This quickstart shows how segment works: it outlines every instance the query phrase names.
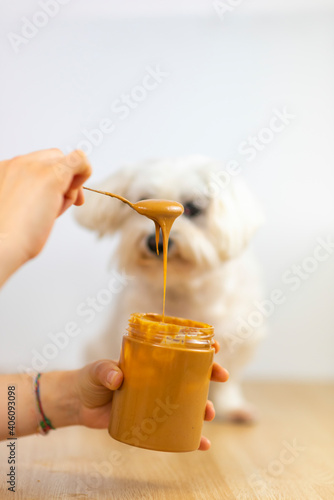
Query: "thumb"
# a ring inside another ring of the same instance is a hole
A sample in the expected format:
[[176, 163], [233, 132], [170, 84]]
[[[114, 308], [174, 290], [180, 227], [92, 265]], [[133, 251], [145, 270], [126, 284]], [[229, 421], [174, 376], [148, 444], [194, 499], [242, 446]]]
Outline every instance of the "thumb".
[[109, 360], [101, 360], [96, 362], [91, 365], [91, 377], [94, 383], [98, 385], [102, 385], [110, 390], [115, 390], [119, 388], [123, 380], [123, 374], [116, 362]]

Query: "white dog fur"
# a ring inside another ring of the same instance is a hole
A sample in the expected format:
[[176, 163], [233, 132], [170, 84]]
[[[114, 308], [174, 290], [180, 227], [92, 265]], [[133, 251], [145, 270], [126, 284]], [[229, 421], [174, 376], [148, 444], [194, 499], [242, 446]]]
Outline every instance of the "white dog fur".
[[[93, 188], [119, 193], [133, 202], [149, 198], [159, 198], [180, 201], [186, 208], [186, 212], [194, 212], [194, 205], [200, 208], [200, 212], [192, 216], [186, 214], [176, 220], [171, 233], [171, 242], [168, 257], [166, 315], [183, 317], [212, 324], [221, 348], [215, 359], [230, 371], [229, 381], [224, 384], [213, 383], [210, 394], [215, 406], [217, 415], [232, 420], [249, 421], [255, 418], [254, 408], [244, 399], [240, 386], [240, 379], [242, 370], [253, 354], [255, 348], [263, 334], [263, 328], [245, 330], [240, 327], [242, 319], [246, 321], [249, 314], [255, 308], [254, 301], [260, 298], [259, 276], [255, 261], [246, 249], [250, 239], [263, 220], [261, 210], [239, 175], [227, 175], [222, 164], [206, 157], [190, 156], [176, 159], [152, 160], [124, 167]], [[162, 312], [163, 281], [162, 276], [162, 261], [148, 245], [148, 238], [154, 234], [154, 222], [137, 214], [126, 205], [116, 200], [90, 192], [85, 192], [86, 202], [76, 213], [77, 220], [84, 226], [103, 236], [119, 232], [119, 242], [113, 260], [121, 270], [134, 277], [113, 303], [112, 322], [105, 333], [89, 348], [90, 358], [107, 357], [118, 358], [121, 338], [125, 331], [130, 312]]]

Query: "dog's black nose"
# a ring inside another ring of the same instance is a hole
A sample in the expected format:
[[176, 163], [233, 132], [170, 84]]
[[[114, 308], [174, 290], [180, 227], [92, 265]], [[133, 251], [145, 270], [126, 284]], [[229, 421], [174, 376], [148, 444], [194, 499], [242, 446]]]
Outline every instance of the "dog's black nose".
[[[147, 246], [150, 251], [155, 254], [156, 254], [156, 241], [155, 234], [151, 234], [153, 235], [148, 236], [147, 241]], [[159, 243], [158, 246], [159, 254], [163, 255], [163, 246], [162, 237], [160, 233]], [[170, 249], [173, 244], [173, 241], [170, 237], [169, 240], [169, 245], [168, 249]]]

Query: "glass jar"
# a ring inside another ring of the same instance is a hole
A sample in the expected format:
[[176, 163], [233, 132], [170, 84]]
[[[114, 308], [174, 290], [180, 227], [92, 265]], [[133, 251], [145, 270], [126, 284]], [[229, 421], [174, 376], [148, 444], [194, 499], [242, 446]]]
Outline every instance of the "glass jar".
[[163, 323], [161, 315], [153, 314], [132, 314], [129, 321], [129, 326], [123, 338], [120, 363], [124, 376], [123, 385], [113, 395], [109, 433], [116, 440], [139, 447], [158, 451], [181, 452], [196, 450], [199, 446], [214, 356], [214, 328], [209, 325], [181, 318], [165, 317]]

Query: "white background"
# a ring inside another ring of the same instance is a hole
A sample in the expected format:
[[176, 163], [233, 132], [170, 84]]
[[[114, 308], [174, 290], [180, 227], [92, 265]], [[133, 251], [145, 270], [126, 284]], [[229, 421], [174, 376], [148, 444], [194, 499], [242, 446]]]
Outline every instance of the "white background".
[[[9, 32], [20, 33], [24, 16], [31, 20], [40, 7], [37, 1], [1, 0], [0, 43], [2, 74], [0, 83], [1, 115], [0, 159], [46, 147], [75, 148], [84, 137], [82, 129], [94, 129], [104, 117], [112, 118], [117, 126], [89, 156], [95, 171], [92, 181], [100, 179], [126, 162], [152, 157], [201, 153], [224, 160], [236, 159], [242, 162], [247, 179], [264, 206], [267, 222], [254, 240], [254, 246], [263, 267], [267, 297], [273, 288], [281, 288], [287, 301], [277, 308], [269, 320], [269, 334], [247, 372], [250, 378], [334, 379], [334, 318], [333, 303], [334, 253], [293, 292], [282, 280], [283, 273], [312, 255], [319, 237], [334, 236], [333, 157], [334, 107], [334, 11], [332, 1], [244, 1], [220, 19], [210, 2], [105, 1], [71, 0], [26, 44], [15, 53], [8, 39]], [[83, 347], [108, 322], [108, 309], [103, 310], [89, 327], [82, 324], [76, 314], [76, 306], [106, 286], [109, 277], [108, 264], [112, 243], [107, 240], [97, 242], [92, 234], [79, 228], [69, 212], [58, 221], [43, 254], [18, 272], [0, 292], [1, 371], [9, 371], [32, 365], [33, 350], [40, 352], [49, 341], [48, 334], [62, 331], [70, 320], [82, 325], [82, 332], [47, 365], [48, 369], [80, 366]], [[140, 83], [146, 72], [146, 66], [158, 65], [170, 75], [123, 122], [109, 109], [113, 101]], [[296, 117], [251, 163], [238, 153], [239, 144], [268, 125], [274, 108], [285, 108]]]

